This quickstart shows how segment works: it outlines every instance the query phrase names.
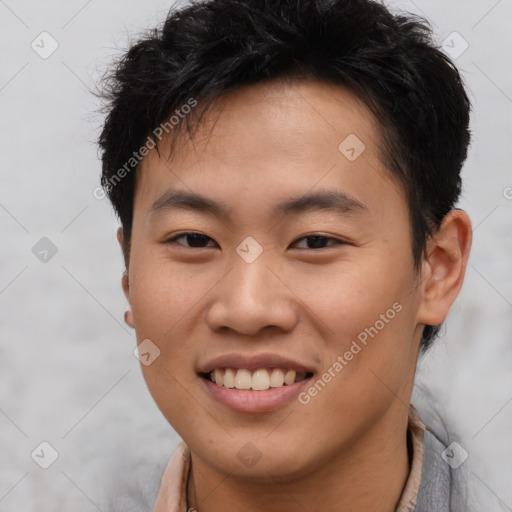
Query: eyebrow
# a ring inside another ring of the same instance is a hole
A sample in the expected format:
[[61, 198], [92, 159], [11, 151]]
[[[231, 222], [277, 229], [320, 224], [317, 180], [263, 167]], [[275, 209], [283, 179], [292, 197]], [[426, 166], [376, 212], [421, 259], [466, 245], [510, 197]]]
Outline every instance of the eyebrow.
[[[316, 210], [331, 210], [344, 215], [352, 213], [362, 213], [369, 210], [367, 206], [351, 195], [341, 191], [329, 190], [306, 193], [302, 196], [289, 198], [274, 205], [271, 212], [275, 216], [285, 214], [296, 214]], [[167, 210], [178, 209], [197, 211], [206, 213], [216, 216], [229, 218], [231, 210], [226, 203], [214, 200], [198, 193], [169, 189], [151, 205], [149, 216], [156, 215]]]

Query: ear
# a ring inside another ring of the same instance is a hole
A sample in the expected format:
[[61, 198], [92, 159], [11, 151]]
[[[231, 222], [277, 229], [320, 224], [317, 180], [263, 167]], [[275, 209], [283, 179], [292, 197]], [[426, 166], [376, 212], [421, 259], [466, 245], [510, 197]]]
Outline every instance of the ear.
[[471, 222], [467, 214], [462, 210], [452, 210], [445, 217], [439, 229], [429, 240], [427, 244], [427, 255], [422, 265], [421, 284], [423, 291], [422, 298], [418, 314], [418, 323], [426, 325], [439, 325], [445, 320], [450, 308], [458, 295], [462, 286], [472, 242], [472, 233]]
[[[130, 304], [130, 300], [129, 279], [128, 272], [129, 271], [125, 270], [122, 276], [121, 283], [124, 294], [129, 304]], [[117, 231], [117, 239], [120, 245], [124, 254], [124, 236], [123, 232], [122, 227], [119, 227]], [[133, 314], [130, 308], [125, 315], [125, 321], [130, 327], [134, 328]]]

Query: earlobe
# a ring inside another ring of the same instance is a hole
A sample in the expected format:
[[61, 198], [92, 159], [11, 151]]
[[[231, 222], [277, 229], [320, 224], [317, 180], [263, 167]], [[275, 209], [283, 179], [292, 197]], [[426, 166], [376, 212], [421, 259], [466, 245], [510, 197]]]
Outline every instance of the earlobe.
[[[129, 279], [128, 272], [124, 270], [122, 277], [121, 283], [123, 291], [128, 303], [130, 303], [130, 296]], [[125, 312], [124, 319], [126, 324], [133, 328], [135, 327], [133, 318], [133, 314], [130, 308]], [[122, 227], [119, 227], [117, 231], [117, 239], [124, 254], [124, 236], [123, 232]]]
[[133, 319], [133, 314], [131, 310], [126, 310], [124, 316], [124, 320], [127, 325], [133, 328], [135, 327]]
[[471, 222], [467, 214], [461, 210], [452, 210], [445, 217], [438, 231], [432, 236], [427, 245], [427, 255], [423, 266], [422, 279], [423, 295], [418, 315], [418, 323], [429, 325], [439, 325], [444, 321], [462, 286], [471, 246], [472, 238]]
[[[124, 294], [129, 304], [130, 302], [130, 280], [128, 276], [128, 272], [124, 271], [121, 280], [121, 285], [123, 289]], [[126, 324], [135, 329], [135, 324], [133, 320], [133, 314], [131, 308], [124, 312], [124, 320]]]
[[[125, 296], [130, 304], [129, 281], [129, 277], [127, 272], [125, 271], [122, 276], [122, 288]], [[135, 327], [133, 318], [133, 314], [130, 308], [125, 312], [124, 319], [126, 324], [133, 328]]]

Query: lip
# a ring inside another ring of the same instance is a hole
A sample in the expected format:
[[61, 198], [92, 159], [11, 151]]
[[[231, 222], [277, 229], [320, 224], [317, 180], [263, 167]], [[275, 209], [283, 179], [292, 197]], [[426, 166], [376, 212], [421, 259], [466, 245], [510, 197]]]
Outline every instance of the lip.
[[[206, 394], [216, 401], [222, 404], [233, 411], [249, 413], [257, 413], [273, 411], [284, 407], [293, 401], [304, 387], [308, 386], [314, 374], [314, 369], [296, 360], [274, 353], [247, 354], [235, 353], [228, 353], [213, 358], [199, 365], [197, 372]], [[221, 368], [226, 368], [255, 370], [261, 368], [272, 368], [291, 369], [309, 374], [309, 376], [293, 384], [260, 391], [239, 390], [218, 385], [205, 377], [212, 371]]]
[[284, 407], [294, 400], [304, 387], [310, 384], [312, 376], [303, 379], [293, 384], [270, 389], [263, 391], [254, 391], [238, 390], [221, 386], [199, 375], [199, 378], [205, 388], [205, 392], [212, 398], [235, 412], [255, 413], [270, 412]]
[[313, 373], [314, 369], [288, 357], [270, 353], [263, 353], [250, 355], [237, 353], [228, 353], [211, 359], [200, 365], [197, 371], [200, 374], [207, 374], [215, 369], [226, 368], [255, 370], [261, 368], [273, 368], [292, 369], [298, 372]]

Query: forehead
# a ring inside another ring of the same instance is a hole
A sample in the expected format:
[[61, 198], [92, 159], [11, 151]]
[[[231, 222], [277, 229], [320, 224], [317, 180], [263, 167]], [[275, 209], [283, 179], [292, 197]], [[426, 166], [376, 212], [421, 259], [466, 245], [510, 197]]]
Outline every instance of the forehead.
[[401, 188], [391, 176], [381, 161], [379, 124], [365, 104], [352, 91], [338, 85], [312, 80], [260, 83], [242, 87], [219, 98], [197, 128], [192, 139], [188, 138], [184, 128], [176, 140], [171, 154], [165, 139], [159, 144], [160, 154], [155, 150], [150, 151], [138, 167], [135, 210], [149, 210], [167, 188], [171, 187], [221, 198], [228, 195], [231, 201], [245, 206], [256, 199], [261, 204], [272, 198], [279, 199], [310, 191], [316, 187], [336, 189], [357, 195], [364, 203], [364, 197], [376, 193], [380, 186], [382, 199], [387, 197], [381, 187], [386, 186], [395, 199], [403, 200]]

